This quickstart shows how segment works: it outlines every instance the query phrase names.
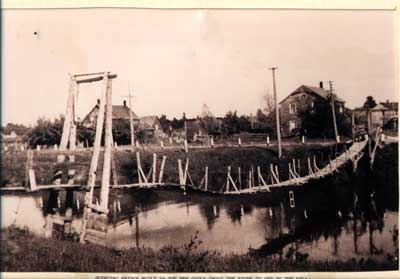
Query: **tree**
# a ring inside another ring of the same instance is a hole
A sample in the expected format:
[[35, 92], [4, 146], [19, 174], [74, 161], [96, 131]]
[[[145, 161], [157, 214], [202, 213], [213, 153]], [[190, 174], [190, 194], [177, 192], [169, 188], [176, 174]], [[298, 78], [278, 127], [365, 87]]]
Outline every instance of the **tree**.
[[367, 109], [371, 109], [374, 108], [377, 104], [372, 96], [368, 96], [366, 99], [365, 104], [364, 102], [363, 108]]
[[261, 123], [266, 122], [267, 118], [267, 115], [264, 113], [263, 112], [261, 109], [258, 109], [256, 113], [257, 120]]
[[23, 135], [30, 131], [30, 128], [25, 126], [21, 124], [17, 124], [9, 123], [4, 127], [2, 128], [2, 132], [5, 134], [9, 134], [14, 131], [17, 135]]
[[223, 120], [223, 130], [224, 134], [228, 134], [229, 135], [234, 134], [239, 132], [239, 119], [236, 111], [232, 113], [230, 110], [225, 116]]
[[267, 90], [265, 94], [263, 96], [263, 109], [265, 114], [268, 115], [273, 112], [274, 112], [275, 108], [274, 98], [272, 94], [270, 94], [268, 90]]
[[169, 127], [171, 126], [171, 121], [168, 119], [167, 118], [165, 114], [162, 114], [160, 118], [159, 116], [159, 120], [163, 130], [165, 132], [169, 131]]
[[[309, 137], [313, 138], [326, 137], [331, 138], [335, 138], [334, 130], [333, 125], [333, 118], [332, 114], [331, 107], [328, 103], [318, 103], [313, 110], [306, 110], [300, 113], [301, 123], [302, 121], [301, 133]], [[336, 120], [337, 124], [338, 132], [340, 136], [351, 136], [351, 117], [346, 113], [336, 113]]]
[[36, 125], [28, 134], [28, 142], [29, 146], [34, 147], [38, 145], [50, 145], [59, 144], [61, 137], [63, 126], [63, 119], [58, 118], [53, 122], [47, 119], [43, 118], [39, 118]]

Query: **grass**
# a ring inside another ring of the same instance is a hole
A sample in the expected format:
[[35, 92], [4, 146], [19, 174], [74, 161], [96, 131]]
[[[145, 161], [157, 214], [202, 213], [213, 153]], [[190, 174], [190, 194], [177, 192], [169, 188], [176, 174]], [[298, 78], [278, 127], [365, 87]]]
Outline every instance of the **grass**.
[[[181, 149], [152, 149], [141, 150], [141, 164], [145, 174], [149, 171], [152, 164], [153, 152], [157, 153], [158, 159], [157, 169], [160, 170], [162, 155], [167, 156], [164, 172], [163, 182], [178, 183], [178, 159], [182, 159], [183, 165], [189, 157], [189, 172], [195, 184], [199, 183], [204, 175], [204, 170], [207, 165], [209, 172], [209, 189], [219, 191], [226, 179], [226, 174], [228, 165], [232, 166], [232, 175], [235, 180], [238, 175], [238, 167], [241, 167], [243, 185], [247, 185], [248, 171], [253, 168], [257, 175], [257, 166], [261, 166], [261, 172], [266, 180], [268, 176], [270, 163], [279, 165], [280, 179], [284, 180], [288, 178], [288, 164], [293, 158], [301, 160], [301, 175], [307, 174], [307, 161], [306, 157], [315, 155], [319, 166], [326, 165], [329, 153], [336, 148], [315, 144], [312, 145], [296, 145], [284, 147], [284, 156], [279, 160], [275, 149], [258, 147], [222, 147], [211, 149], [190, 149], [188, 155]], [[71, 152], [75, 157], [75, 163], [68, 162], [68, 155], [65, 163], [57, 163], [57, 155], [67, 152], [45, 151], [34, 151], [33, 162], [37, 184], [52, 184], [52, 180], [55, 170], [63, 170], [62, 184], [67, 182], [68, 169], [75, 169], [75, 183], [85, 185], [87, 181], [91, 152], [87, 150]], [[0, 186], [22, 186], [26, 184], [26, 171], [27, 151], [8, 151], [1, 154], [1, 167]], [[126, 150], [117, 150], [114, 155], [119, 184], [137, 183], [137, 169], [136, 154]], [[100, 155], [96, 184], [100, 184], [102, 173], [102, 154]]]
[[268, 257], [262, 257], [249, 253], [241, 255], [229, 254], [222, 254], [216, 251], [201, 252], [196, 249], [201, 243], [196, 234], [189, 243], [178, 248], [166, 247], [159, 250], [140, 248], [118, 251], [103, 247], [64, 240], [47, 239], [35, 236], [26, 229], [10, 228], [2, 230], [1, 248], [0, 252], [1, 258], [1, 272], [49, 271], [68, 272], [279, 272], [302, 271], [364, 271], [393, 270], [398, 269], [398, 260], [394, 255], [383, 262], [368, 259], [341, 261], [310, 261], [303, 255], [285, 255], [279, 259]]

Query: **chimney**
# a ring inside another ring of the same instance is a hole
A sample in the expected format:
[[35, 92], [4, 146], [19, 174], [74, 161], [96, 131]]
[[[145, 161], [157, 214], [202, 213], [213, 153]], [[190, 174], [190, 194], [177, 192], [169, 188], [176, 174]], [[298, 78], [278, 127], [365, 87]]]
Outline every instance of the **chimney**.
[[126, 107], [127, 106], [126, 101], [125, 99], [123, 102], [124, 107], [125, 106]]
[[321, 80], [319, 83], [319, 87], [322, 89], [324, 89], [323, 84], [323, 82]]
[[100, 99], [97, 99], [97, 105], [100, 105]]

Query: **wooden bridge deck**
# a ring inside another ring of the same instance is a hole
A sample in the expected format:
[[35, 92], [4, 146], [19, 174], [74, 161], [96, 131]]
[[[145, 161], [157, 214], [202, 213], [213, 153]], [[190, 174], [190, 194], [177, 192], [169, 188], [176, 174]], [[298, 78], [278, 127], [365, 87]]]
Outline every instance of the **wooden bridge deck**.
[[368, 138], [360, 142], [354, 142], [348, 150], [337, 157], [327, 165], [323, 168], [316, 171], [312, 174], [307, 175], [302, 177], [294, 178], [278, 183], [267, 185], [262, 185], [237, 191], [233, 191], [225, 192], [225, 194], [235, 194], [254, 193], [262, 191], [270, 191], [270, 188], [278, 187], [293, 186], [300, 186], [305, 184], [311, 180], [321, 178], [334, 173], [347, 162], [351, 159], [351, 161], [356, 160], [368, 142]]

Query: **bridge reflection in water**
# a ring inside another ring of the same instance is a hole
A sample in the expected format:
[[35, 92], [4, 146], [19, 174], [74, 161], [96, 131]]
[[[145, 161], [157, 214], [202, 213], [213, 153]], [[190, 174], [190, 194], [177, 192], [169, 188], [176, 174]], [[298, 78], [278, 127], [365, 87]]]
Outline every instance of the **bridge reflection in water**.
[[[198, 249], [219, 250], [223, 252], [243, 253], [250, 252], [265, 255], [287, 256], [296, 252], [312, 259], [342, 259], [359, 258], [368, 256], [383, 257], [388, 253], [393, 253], [397, 247], [396, 233], [398, 226], [397, 196], [391, 195], [393, 200], [368, 187], [339, 187], [328, 181], [327, 185], [318, 187], [305, 187], [294, 192], [295, 206], [291, 206], [287, 190], [278, 193], [275, 199], [267, 201], [259, 195], [234, 199], [221, 196], [211, 196], [199, 193], [191, 193], [184, 195], [180, 192], [165, 190], [115, 190], [110, 197], [111, 210], [110, 215], [110, 223], [107, 235], [107, 245], [116, 249], [125, 249], [135, 247], [146, 247], [159, 248], [169, 245], [179, 247], [189, 242], [191, 237], [197, 233], [202, 243]], [[18, 226], [26, 226], [38, 234], [44, 234], [47, 214], [65, 214], [57, 208], [63, 208], [66, 201], [66, 193], [62, 190], [58, 196], [48, 191], [33, 194], [14, 194], [2, 196], [2, 227], [14, 224]], [[75, 192], [73, 229], [79, 230], [82, 209], [78, 205], [83, 203], [83, 193]]]

